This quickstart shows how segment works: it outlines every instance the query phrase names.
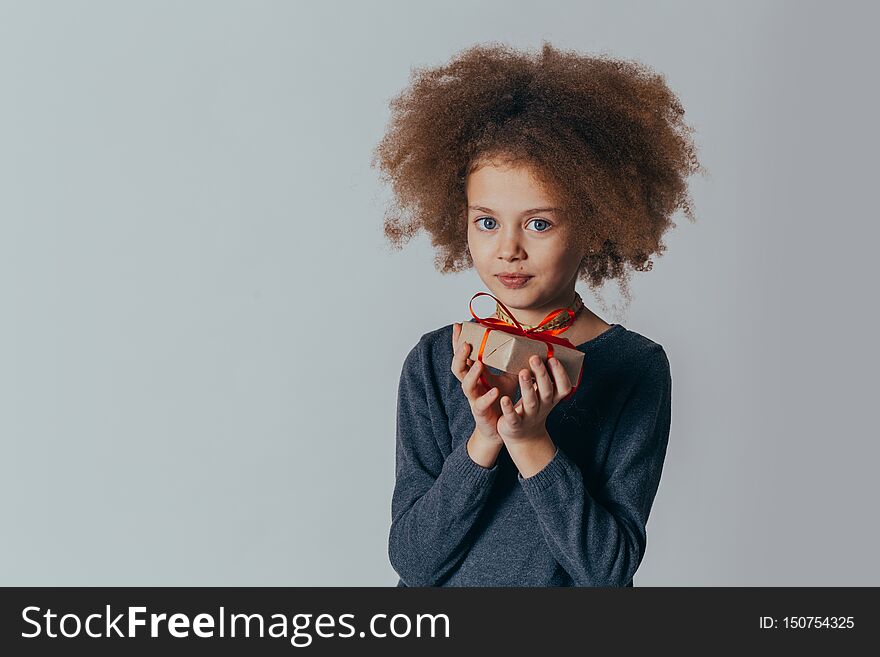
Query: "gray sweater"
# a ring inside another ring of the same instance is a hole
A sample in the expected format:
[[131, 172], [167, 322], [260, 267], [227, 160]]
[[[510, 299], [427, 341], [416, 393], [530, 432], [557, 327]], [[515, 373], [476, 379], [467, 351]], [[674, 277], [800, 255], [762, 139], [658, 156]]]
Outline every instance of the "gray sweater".
[[576, 347], [585, 353], [583, 379], [574, 395], [551, 410], [545, 426], [558, 451], [542, 471], [523, 479], [505, 448], [491, 469], [473, 462], [465, 446], [476, 425], [461, 384], [451, 371], [452, 324], [423, 335], [404, 360], [398, 391], [395, 476], [388, 549], [390, 563], [399, 576], [398, 586], [630, 586], [646, 550], [646, 525], [659, 483], [669, 437], [672, 383], [668, 359], [662, 346], [620, 324], [613, 324], [603, 334]]

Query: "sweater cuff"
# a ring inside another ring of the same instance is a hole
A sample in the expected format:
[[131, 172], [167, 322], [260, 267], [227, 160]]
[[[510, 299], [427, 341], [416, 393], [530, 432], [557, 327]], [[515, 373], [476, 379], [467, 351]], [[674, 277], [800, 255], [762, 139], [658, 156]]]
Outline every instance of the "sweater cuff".
[[468, 484], [475, 485], [483, 484], [497, 473], [499, 468], [497, 461], [491, 468], [484, 467], [474, 461], [467, 451], [467, 440], [463, 440], [449, 455], [444, 462], [443, 469], [448, 471], [456, 481], [461, 481]]
[[564, 477], [566, 472], [565, 456], [557, 446], [556, 452], [551, 460], [546, 464], [544, 468], [537, 473], [527, 478], [523, 478], [520, 472], [517, 473], [517, 479], [526, 493], [536, 493], [541, 491], [552, 485]]

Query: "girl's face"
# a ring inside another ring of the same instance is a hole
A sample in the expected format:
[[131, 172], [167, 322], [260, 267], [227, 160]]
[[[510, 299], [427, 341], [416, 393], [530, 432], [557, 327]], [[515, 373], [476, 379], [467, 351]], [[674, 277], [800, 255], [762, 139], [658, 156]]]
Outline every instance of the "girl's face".
[[[468, 176], [466, 187], [468, 207], [468, 243], [471, 256], [480, 277], [491, 293], [505, 304], [520, 322], [534, 326], [553, 310], [571, 304], [582, 254], [573, 250], [566, 239], [566, 219], [539, 182], [528, 167], [520, 165], [487, 164], [477, 169]], [[501, 274], [524, 274], [529, 278], [519, 285], [501, 280]]]

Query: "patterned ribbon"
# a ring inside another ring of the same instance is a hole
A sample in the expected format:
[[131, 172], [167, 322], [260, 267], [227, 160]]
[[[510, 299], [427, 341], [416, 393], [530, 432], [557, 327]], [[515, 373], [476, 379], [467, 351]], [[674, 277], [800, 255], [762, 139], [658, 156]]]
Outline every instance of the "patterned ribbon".
[[[470, 311], [475, 320], [486, 328], [478, 350], [476, 360], [483, 362], [482, 357], [489, 334], [492, 330], [496, 330], [544, 342], [547, 347], [547, 360], [554, 355], [553, 344], [559, 345], [571, 348], [576, 348], [569, 340], [557, 336], [570, 327], [575, 317], [575, 312], [568, 308], [560, 308], [553, 311], [532, 328], [525, 329], [506, 306], [490, 293], [478, 292], [472, 298], [469, 304]], [[482, 295], [491, 296], [515, 323], [511, 324], [496, 317], [480, 318], [474, 312], [472, 306], [473, 300]], [[568, 318], [561, 325], [555, 328], [541, 328], [551, 322], [563, 313], [568, 313]], [[573, 387], [571, 391], [563, 400], [567, 400], [574, 393], [581, 381], [580, 374], [577, 382]], [[492, 388], [481, 373], [480, 380], [487, 390]]]

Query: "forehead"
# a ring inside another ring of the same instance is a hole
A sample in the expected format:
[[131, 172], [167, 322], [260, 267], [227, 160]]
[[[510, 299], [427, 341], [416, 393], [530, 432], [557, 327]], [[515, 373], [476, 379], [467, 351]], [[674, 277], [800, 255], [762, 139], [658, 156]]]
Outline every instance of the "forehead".
[[483, 205], [497, 210], [508, 209], [515, 210], [526, 207], [535, 207], [554, 204], [554, 199], [538, 178], [533, 168], [525, 165], [510, 165], [488, 164], [479, 167], [468, 176], [466, 183], [466, 193], [469, 203]]

